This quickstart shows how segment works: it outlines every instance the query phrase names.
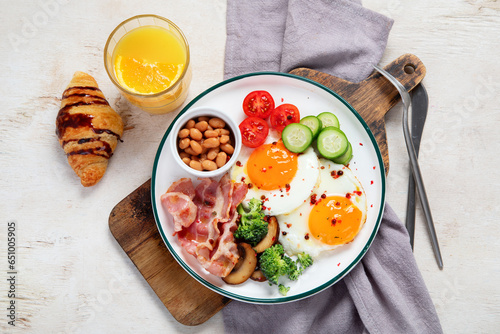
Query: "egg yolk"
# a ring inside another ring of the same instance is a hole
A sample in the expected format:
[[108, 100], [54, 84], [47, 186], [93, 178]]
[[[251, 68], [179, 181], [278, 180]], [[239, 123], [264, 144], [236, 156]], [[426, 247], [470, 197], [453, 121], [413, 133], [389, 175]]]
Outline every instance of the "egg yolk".
[[265, 144], [258, 147], [253, 151], [247, 163], [247, 172], [252, 184], [260, 189], [267, 190], [273, 190], [287, 187], [294, 177], [297, 171], [297, 154], [290, 152], [286, 148], [281, 140], [271, 144]]
[[311, 212], [309, 218], [309, 229], [313, 237], [325, 244], [332, 245], [340, 245], [352, 241], [360, 229], [362, 221], [362, 213], [348, 198], [340, 196], [327, 196], [316, 203]]

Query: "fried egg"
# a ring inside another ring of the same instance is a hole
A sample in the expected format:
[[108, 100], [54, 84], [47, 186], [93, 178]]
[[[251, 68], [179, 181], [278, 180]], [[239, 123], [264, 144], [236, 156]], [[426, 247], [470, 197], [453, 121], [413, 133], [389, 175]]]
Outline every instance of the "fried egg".
[[295, 255], [302, 252], [306, 252], [313, 257], [317, 257], [321, 252], [334, 249], [352, 241], [361, 229], [366, 219], [366, 196], [361, 184], [348, 167], [336, 164], [326, 159], [319, 159], [320, 171], [319, 182], [302, 205], [292, 212], [276, 216], [281, 230], [279, 239], [288, 255]]
[[319, 159], [311, 146], [301, 154], [292, 153], [286, 149], [278, 135], [273, 131], [269, 135], [264, 144], [254, 149], [243, 147], [236, 163], [231, 169], [231, 179], [236, 182], [243, 182], [247, 184], [249, 189], [245, 199], [242, 204], [246, 207], [252, 198], [263, 200], [263, 209], [266, 215], [275, 215], [289, 213], [301, 205], [311, 194], [318, 181], [319, 171]]

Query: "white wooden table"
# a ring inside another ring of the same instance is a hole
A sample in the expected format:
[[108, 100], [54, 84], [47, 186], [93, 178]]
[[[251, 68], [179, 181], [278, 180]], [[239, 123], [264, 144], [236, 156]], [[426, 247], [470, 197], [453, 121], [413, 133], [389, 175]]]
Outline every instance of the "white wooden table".
[[[224, 330], [221, 313], [196, 328], [182, 326], [171, 316], [109, 232], [108, 215], [116, 204], [150, 177], [156, 149], [167, 127], [175, 115], [151, 116], [128, 104], [109, 80], [103, 66], [103, 48], [108, 35], [121, 20], [142, 13], [153, 13], [170, 18], [182, 28], [190, 42], [194, 76], [188, 100], [222, 80], [225, 39], [225, 0], [102, 1], [23, 0], [4, 2], [0, 14], [0, 62], [2, 66], [0, 92], [0, 186], [0, 310], [0, 332], [57, 333], [215, 333]], [[404, 53], [416, 54], [428, 68], [424, 82], [430, 97], [430, 107], [421, 148], [420, 161], [443, 255], [445, 269], [440, 271], [436, 265], [422, 213], [417, 214], [415, 255], [446, 333], [495, 333], [500, 322], [500, 226], [499, 222], [500, 150], [500, 69], [498, 65], [500, 26], [500, 2], [487, 0], [455, 1], [366, 0], [365, 6], [395, 19], [382, 66]], [[102, 181], [92, 189], [84, 189], [68, 164], [55, 136], [55, 122], [61, 94], [76, 70], [86, 71], [95, 77], [110, 103], [122, 116], [128, 127]], [[405, 216], [408, 172], [408, 161], [401, 128], [401, 108], [399, 104], [387, 115], [387, 128], [391, 168], [388, 180], [387, 200], [402, 220]], [[7, 223], [16, 222], [16, 328], [7, 324], [8, 306]]]

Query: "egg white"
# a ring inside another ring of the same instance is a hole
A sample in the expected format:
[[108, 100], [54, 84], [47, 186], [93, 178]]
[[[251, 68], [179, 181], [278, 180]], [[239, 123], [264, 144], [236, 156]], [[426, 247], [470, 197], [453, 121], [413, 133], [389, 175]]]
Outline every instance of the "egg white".
[[[290, 186], [288, 190], [285, 188], [273, 190], [262, 190], [254, 186], [249, 189], [245, 199], [242, 203], [244, 207], [247, 207], [249, 202], [252, 198], [265, 199], [264, 204], [264, 210], [266, 215], [276, 215], [288, 213], [300, 206], [311, 195], [312, 191], [317, 185], [319, 177], [319, 163], [318, 158], [313, 148], [309, 147], [308, 149], [297, 157], [297, 171], [293, 179], [289, 184]], [[238, 158], [239, 163], [235, 164], [232, 168], [230, 174], [233, 181], [238, 182], [251, 183], [247, 170], [247, 166], [248, 160], [254, 149], [243, 147]], [[272, 130], [266, 139], [265, 144], [271, 143], [280, 139], [279, 135]]]
[[[305, 252], [315, 258], [322, 252], [328, 250], [332, 250], [343, 245], [328, 245], [314, 238], [309, 230], [308, 222], [310, 213], [314, 206], [310, 201], [310, 196], [308, 196], [307, 201], [295, 210], [289, 213], [276, 216], [281, 230], [279, 240], [285, 250], [290, 256]], [[321, 194], [326, 194], [326, 196], [344, 196], [355, 191], [362, 191], [361, 195], [351, 196], [350, 200], [362, 213], [362, 225], [366, 220], [367, 203], [365, 193], [360, 182], [349, 168], [343, 165], [336, 164], [326, 159], [319, 159], [320, 173], [319, 182], [313, 190], [319, 200]], [[332, 177], [332, 171], [342, 171], [343, 175], [337, 178]], [[308, 234], [308, 238], [304, 237]]]

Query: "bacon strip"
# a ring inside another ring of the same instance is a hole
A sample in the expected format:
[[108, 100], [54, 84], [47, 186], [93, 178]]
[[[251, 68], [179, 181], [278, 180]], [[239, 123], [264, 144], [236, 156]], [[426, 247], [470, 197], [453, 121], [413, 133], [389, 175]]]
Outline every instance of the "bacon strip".
[[194, 188], [191, 179], [181, 179], [173, 183], [161, 198], [163, 207], [173, 216], [174, 224], [174, 230], [182, 247], [190, 254], [196, 257], [200, 263], [208, 272], [221, 277], [227, 276], [237, 263], [239, 256], [233, 233], [237, 229], [236, 221], [237, 217], [236, 208], [245, 197], [248, 189], [244, 183], [233, 183], [227, 174], [218, 181], [207, 179], [200, 179], [198, 186]]
[[160, 199], [162, 204], [167, 211], [173, 215], [174, 221], [174, 231], [177, 232], [182, 230], [182, 228], [187, 228], [194, 222], [197, 215], [198, 209], [196, 206], [188, 196], [182, 193], [175, 192], [167, 193], [163, 194]]

